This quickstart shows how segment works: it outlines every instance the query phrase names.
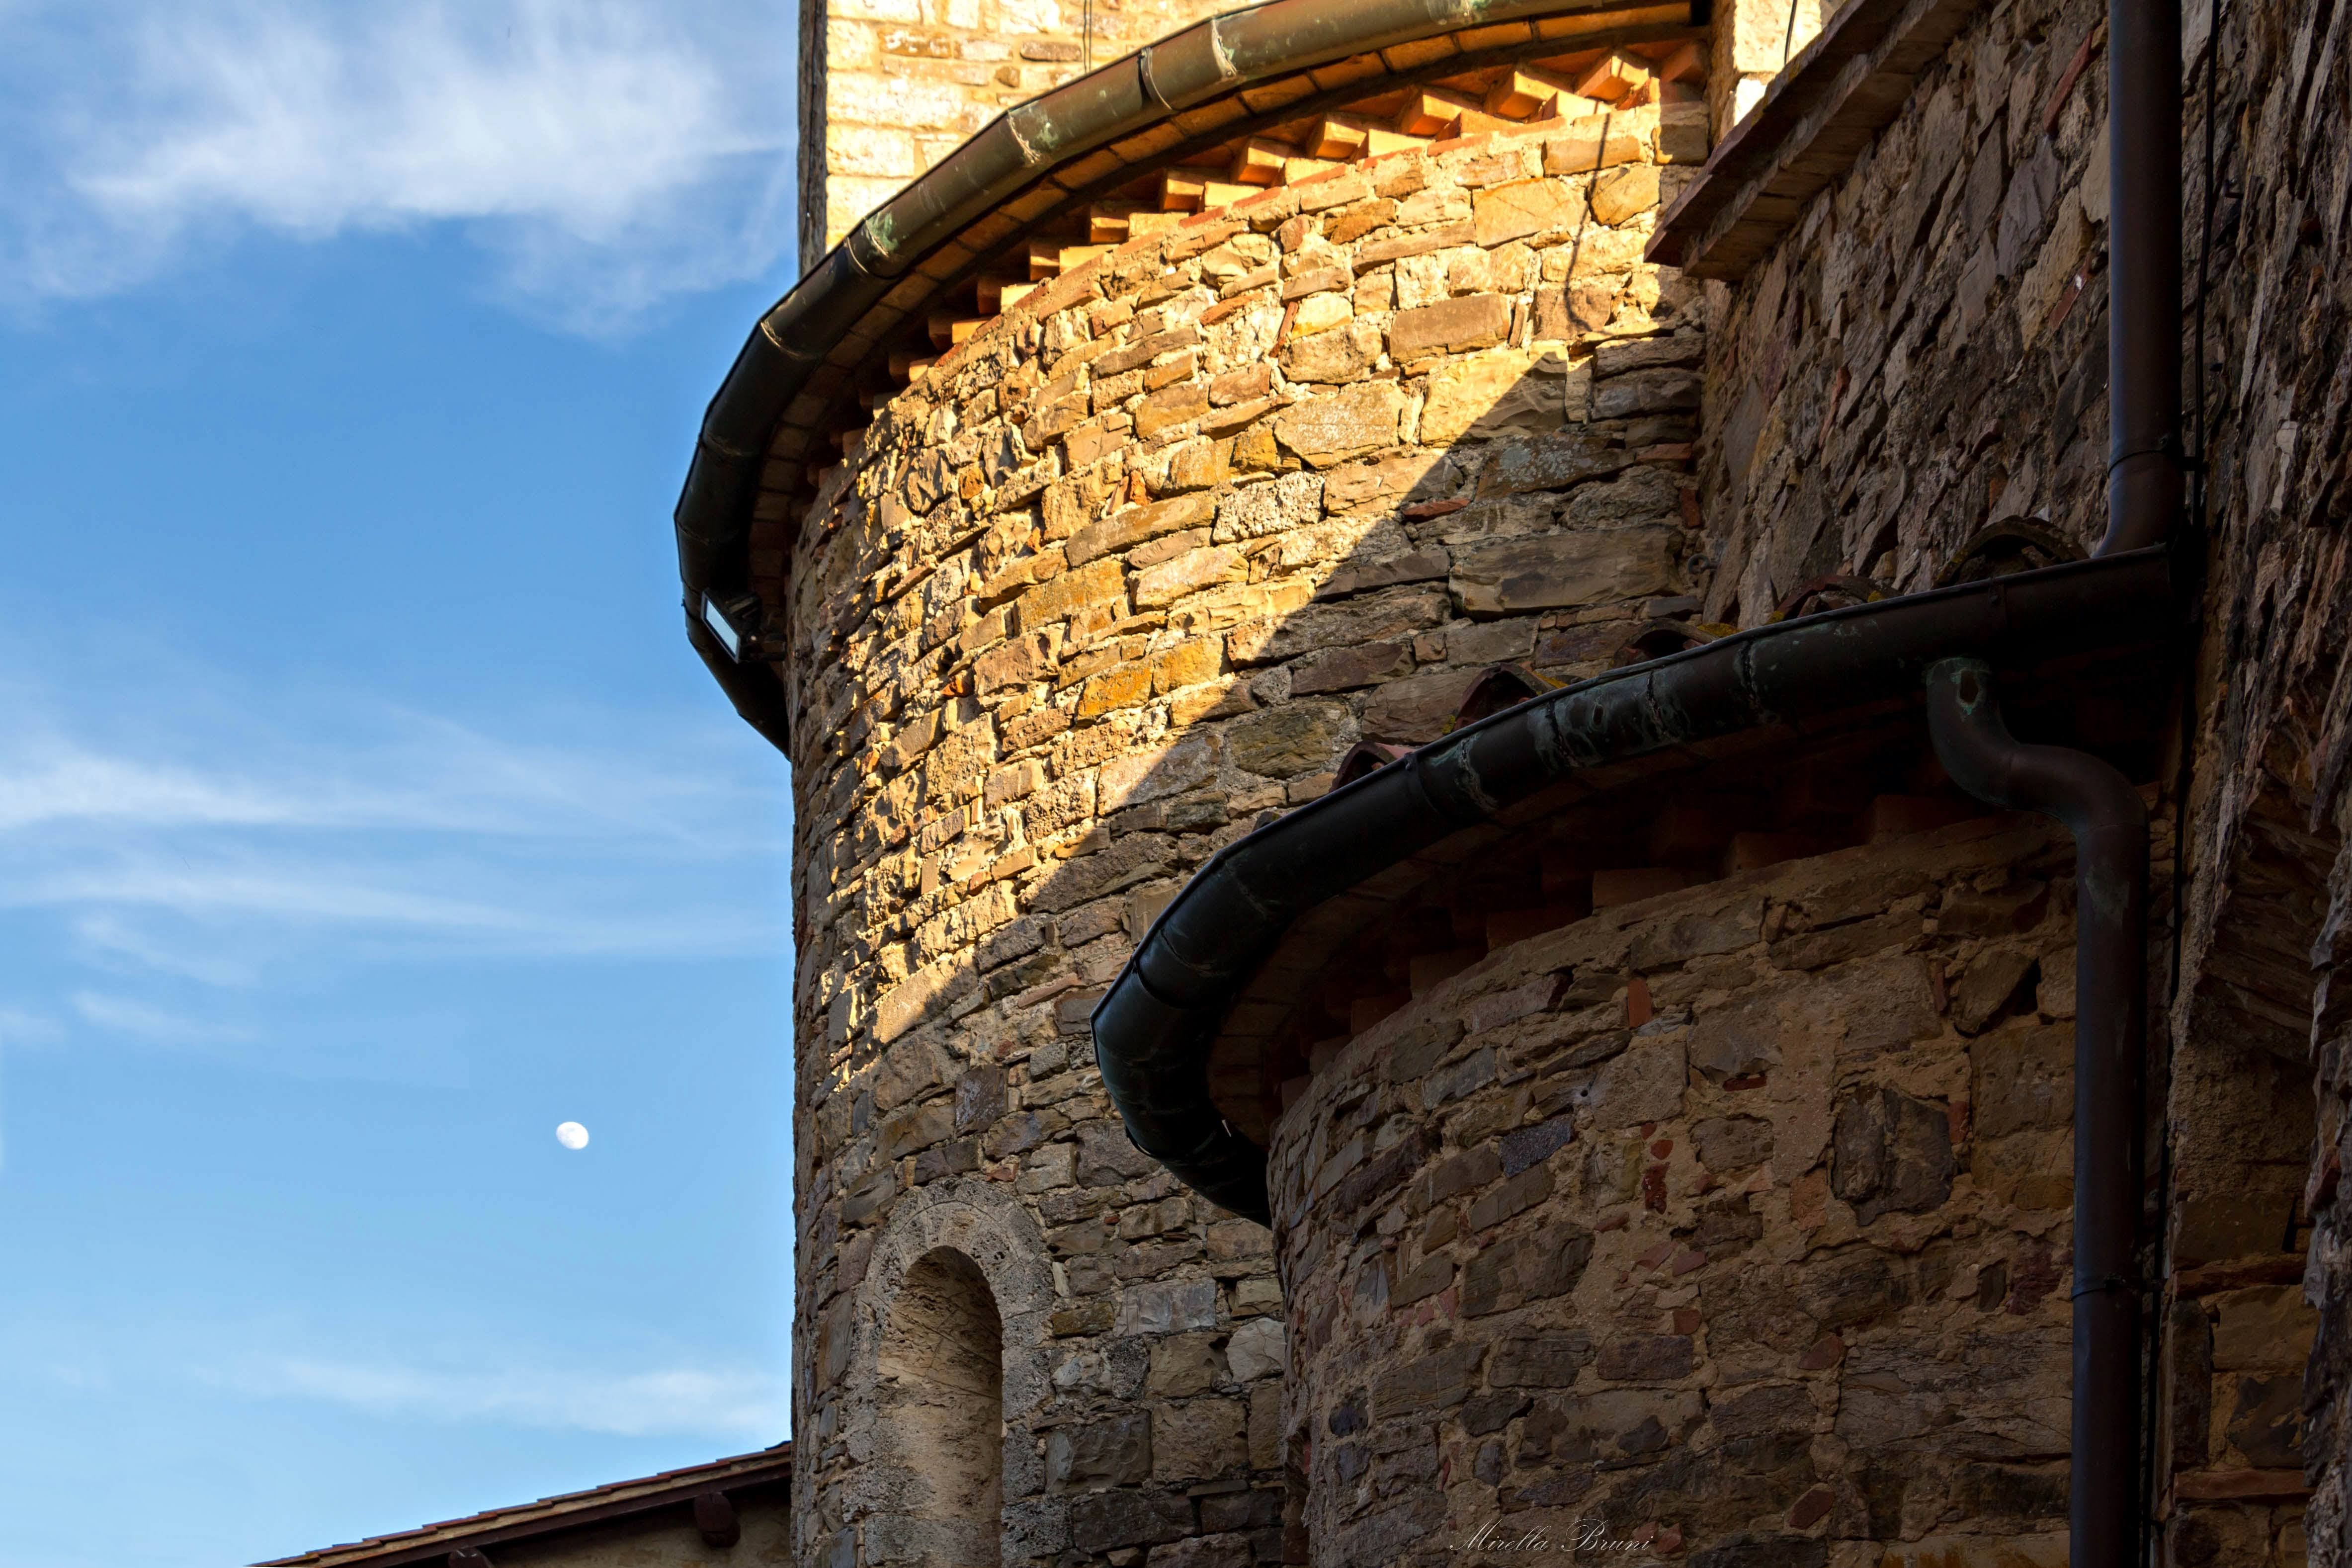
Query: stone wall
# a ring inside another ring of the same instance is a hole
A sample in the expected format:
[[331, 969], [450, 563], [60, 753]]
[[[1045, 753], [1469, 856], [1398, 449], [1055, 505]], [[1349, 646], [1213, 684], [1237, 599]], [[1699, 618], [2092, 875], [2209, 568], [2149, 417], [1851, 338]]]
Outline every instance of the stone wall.
[[[2340, 1005], [2326, 1002], [2352, 886], [2343, 862], [2352, 592], [2342, 531], [2347, 459], [2344, 255], [2351, 164], [2339, 106], [2347, 89], [2341, 7], [2264, 0], [2227, 9], [2218, 49], [2209, 50], [2210, 8], [2186, 6], [2187, 188], [2192, 305], [2200, 248], [2210, 244], [2207, 338], [2189, 347], [2210, 421], [2210, 535], [2195, 542], [2209, 576], [2184, 729], [2194, 740], [2187, 799], [2168, 790], [2161, 810], [2189, 818], [2179, 956], [2161, 966], [2155, 1093], [2167, 1111], [2160, 1178], [2147, 1222], [2162, 1364], [2157, 1515], [2175, 1562], [2300, 1564], [2309, 1497], [2313, 1560], [2352, 1562], [2351, 1363], [2352, 1275], [2347, 1247], [2347, 1074]], [[2000, 553], [2028, 564], [2095, 543], [2105, 523], [2106, 185], [2102, 8], [2075, 0], [2014, 0], [1990, 7], [1920, 78], [1902, 116], [1800, 218], [1768, 262], [1711, 298], [1706, 434], [1701, 449], [1708, 614], [1752, 625], [1832, 573], [1904, 591], [1934, 584], [1995, 524], [2011, 525]], [[2218, 57], [2213, 180], [2204, 175], [2204, 75]]]
[[[2194, 1083], [2293, 1127], [2309, 1159], [2301, 1183], [2275, 1130], [2253, 1144], [2263, 1163], [2232, 1206], [2225, 1183], [2230, 1135], [2260, 1122], [2215, 1126], [2195, 1149], [2205, 1212], [2186, 1326], [2174, 1341], [2175, 1402], [2218, 1482], [2270, 1481], [2248, 1504], [2186, 1509], [2175, 1545], [2179, 1561], [2221, 1564], [2301, 1561], [2305, 1527], [2311, 1563], [2352, 1563], [2352, 1190], [2340, 1176], [2352, 1154], [2352, 1041], [2345, 1009], [2352, 888], [2352, 797], [2344, 789], [2352, 741], [2352, 571], [2344, 533], [2352, 457], [2352, 296], [2345, 278], [2352, 146], [2340, 109], [2352, 89], [2344, 11], [2301, 2], [2225, 7], [2219, 40], [2205, 392], [2211, 435], [2210, 579], [2194, 694], [2199, 747], [2189, 841], [2199, 847], [2173, 1028], [2184, 1049], [2201, 1046]], [[2203, 233], [2203, 83], [2192, 77], [2189, 203], [2193, 235]], [[2189, 55], [2201, 77], [2207, 19], [2191, 9]], [[2299, 1467], [2314, 1488], [2306, 1521], [2289, 1487]]]
[[1197, 1200], [1128, 1143], [1087, 1055], [1087, 1013], [1145, 925], [1200, 861], [1271, 812], [1325, 789], [1339, 755], [1362, 737], [1421, 741], [1440, 732], [1483, 667], [1515, 659], [1565, 675], [1601, 668], [1635, 632], [1695, 611], [1682, 578], [1700, 348], [1685, 288], [1638, 259], [1659, 199], [1706, 150], [1703, 104], [1693, 100], [1391, 156], [1287, 187], [1124, 247], [1045, 286], [972, 336], [887, 406], [803, 522], [793, 563], [797, 1052], [796, 1536], [801, 1562], [882, 1563], [905, 1556], [876, 1522], [908, 1513], [913, 1482], [884, 1476], [877, 1358], [906, 1269], [942, 1246], [972, 1258], [1004, 1322], [1003, 1562], [1235, 1563], [1281, 1557], [1283, 1311], [1266, 1231]]
[[1793, 862], [1618, 907], [1496, 952], [1350, 1041], [1278, 1124], [1272, 1157], [1277, 1245], [1294, 1325], [1286, 1427], [1309, 1451], [1308, 1534], [1317, 1563], [1456, 1562], [1463, 1548], [1543, 1539], [1714, 1565], [2058, 1564], [2065, 1560], [2073, 1010], [2071, 852], [2063, 834], [2033, 818], [1993, 817]]
[[1712, 618], [1759, 624], [1809, 581], [1835, 572], [1872, 578], [1899, 592], [1929, 587], [1986, 522], [2020, 517], [2084, 548], [2104, 530], [2105, 333], [2102, 250], [2107, 211], [2103, 78], [2096, 63], [2068, 72], [2103, 11], [2080, 0], [2014, 0], [1990, 8], [1920, 80], [1903, 113], [1839, 183], [1815, 199], [1777, 252], [1734, 288], [1715, 291], [1703, 473]]
[[1215, 0], [803, 0], [802, 262], [804, 270], [864, 215], [940, 161], [1003, 110], [1111, 60], [1229, 6]]

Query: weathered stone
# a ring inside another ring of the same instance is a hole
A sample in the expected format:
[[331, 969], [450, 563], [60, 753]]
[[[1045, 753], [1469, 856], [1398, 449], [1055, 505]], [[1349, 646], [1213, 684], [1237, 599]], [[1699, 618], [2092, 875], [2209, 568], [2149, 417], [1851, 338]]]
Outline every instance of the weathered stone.
[[1421, 417], [1420, 438], [1429, 444], [1493, 437], [1512, 432], [1536, 434], [1559, 429], [1568, 416], [1566, 365], [1556, 354], [1543, 350], [1497, 349], [1450, 363], [1431, 376]]
[[1696, 373], [1674, 368], [1634, 371], [1595, 380], [1590, 402], [1590, 418], [1596, 421], [1630, 419], [1644, 415], [1696, 410], [1700, 406], [1702, 384]]
[[1515, 239], [1552, 230], [1575, 228], [1584, 214], [1584, 203], [1575, 188], [1552, 179], [1520, 180], [1480, 190], [1473, 198], [1474, 233], [1477, 245], [1490, 247]]
[[1191, 549], [1168, 560], [1150, 567], [1138, 574], [1133, 584], [1133, 599], [1139, 610], [1167, 604], [1221, 583], [1245, 580], [1248, 570], [1246, 560], [1239, 552], [1227, 547], [1211, 546]]
[[1382, 346], [1381, 331], [1374, 322], [1350, 319], [1339, 329], [1292, 339], [1281, 356], [1284, 371], [1292, 381], [1309, 383], [1346, 384], [1360, 378], [1379, 361]]
[[1087, 1493], [1071, 1501], [1070, 1533], [1073, 1545], [1081, 1552], [1102, 1552], [1118, 1547], [1181, 1541], [1190, 1533], [1193, 1523], [1193, 1507], [1187, 1498], [1141, 1491], [1114, 1490]]
[[1381, 1419], [1391, 1420], [1410, 1411], [1454, 1406], [1466, 1398], [1486, 1354], [1486, 1347], [1476, 1344], [1459, 1344], [1392, 1366], [1375, 1382], [1372, 1390], [1373, 1407]]
[[2026, 1128], [2071, 1126], [2074, 1107], [2073, 1046], [2072, 1030], [2064, 1027], [2012, 1027], [1979, 1039], [1970, 1051], [1975, 1073], [1972, 1092], [1974, 1131], [1979, 1137], [2000, 1137]]
[[1280, 1373], [1286, 1366], [1286, 1331], [1281, 1320], [1266, 1317], [1236, 1327], [1226, 1348], [1226, 1359], [1234, 1381], [1245, 1383]]
[[1235, 490], [1217, 502], [1213, 537], [1218, 544], [1257, 538], [1279, 533], [1317, 519], [1326, 483], [1321, 476], [1311, 473], [1297, 473]]
[[1186, 1333], [1160, 1340], [1151, 1344], [1145, 1392], [1156, 1398], [1181, 1397], [1206, 1393], [1221, 1386], [1232, 1379], [1227, 1364], [1211, 1337], [1203, 1333]]
[[[1230, 1531], [1195, 1536], [1181, 1541], [1151, 1546], [1144, 1568], [1253, 1568], [1256, 1561], [1249, 1537], [1244, 1533]], [[1210, 1500], [1204, 1500], [1203, 1510], [1205, 1516]]]
[[1246, 1400], [1207, 1397], [1166, 1404], [1155, 1412], [1153, 1437], [1153, 1477], [1161, 1481], [1196, 1481], [1245, 1468], [1248, 1463], [1248, 1406]]
[[2011, 1002], [2036, 968], [2032, 955], [2012, 950], [1993, 949], [1979, 954], [1951, 990], [1952, 1021], [1963, 1033], [1974, 1035], [1980, 1032], [2010, 1007]]
[[1150, 505], [1125, 508], [1072, 536], [1063, 548], [1069, 566], [1076, 567], [1105, 555], [1118, 552], [1149, 539], [1209, 523], [1215, 512], [1215, 503], [1210, 496], [1188, 494]]
[[1767, 991], [1702, 1010], [1693, 1025], [1688, 1045], [1689, 1064], [1717, 1082], [1769, 1071], [1781, 1058], [1783, 997]]
[[1451, 353], [1498, 344], [1508, 335], [1512, 318], [1510, 302], [1499, 295], [1477, 294], [1447, 298], [1435, 304], [1398, 311], [1389, 329], [1389, 353], [1400, 363], [1438, 353]]
[[1150, 1417], [1149, 1412], [1132, 1412], [1083, 1424], [1056, 1427], [1048, 1437], [1046, 1458], [1047, 1479], [1057, 1488], [1081, 1487], [1094, 1483], [1119, 1484], [1143, 1481], [1150, 1471]]
[[1296, 702], [1238, 720], [1228, 732], [1227, 753], [1237, 767], [1265, 777], [1285, 778], [1330, 766], [1337, 758], [1341, 734], [1350, 716], [1344, 704], [1328, 701]]
[[1700, 1162], [1712, 1170], [1727, 1174], [1751, 1167], [1770, 1158], [1773, 1144], [1771, 1123], [1751, 1115], [1707, 1118], [1693, 1124], [1692, 1136]]
[[1454, 549], [1449, 583], [1466, 613], [1492, 614], [1528, 610], [1587, 606], [1664, 591], [1673, 583], [1675, 534], [1666, 528], [1617, 530], [1603, 538], [1576, 535], [1507, 539], [1462, 546]]
[[1616, 171], [1595, 183], [1591, 201], [1591, 214], [1598, 223], [1613, 226], [1657, 206], [1659, 195], [1659, 172], [1655, 165], [1635, 164]]
[[1395, 443], [1404, 404], [1402, 393], [1392, 382], [1374, 381], [1349, 386], [1331, 397], [1295, 405], [1274, 419], [1274, 434], [1286, 445], [1316, 467], [1326, 467]]
[[1565, 489], [1582, 481], [1615, 474], [1632, 464], [1631, 455], [1604, 439], [1579, 432], [1562, 432], [1550, 436], [1501, 442], [1492, 448], [1479, 472], [1475, 491], [1481, 497], [1534, 491]]
[[1601, 1376], [1617, 1382], [1640, 1383], [1674, 1382], [1690, 1375], [1695, 1364], [1693, 1340], [1682, 1335], [1629, 1335], [1603, 1343], [1594, 1363]]
[[1591, 1233], [1565, 1225], [1555, 1234], [1496, 1242], [1485, 1248], [1464, 1268], [1461, 1277], [1461, 1306], [1465, 1318], [1513, 1310], [1532, 1301], [1563, 1298], [1572, 1291], [1590, 1262], [1595, 1242]]
[[1944, 1107], [1883, 1089], [1849, 1097], [1839, 1109], [1833, 1142], [1832, 1190], [1854, 1207], [1857, 1220], [1865, 1225], [1887, 1212], [1914, 1212], [1939, 1205], [1948, 1198], [1957, 1167], [1951, 1146], [1949, 1118]]
[[1574, 1385], [1581, 1370], [1594, 1362], [1595, 1351], [1590, 1337], [1580, 1333], [1537, 1338], [1504, 1339], [1496, 1344], [1488, 1370], [1488, 1382], [1497, 1388], [1520, 1387], [1568, 1388]]

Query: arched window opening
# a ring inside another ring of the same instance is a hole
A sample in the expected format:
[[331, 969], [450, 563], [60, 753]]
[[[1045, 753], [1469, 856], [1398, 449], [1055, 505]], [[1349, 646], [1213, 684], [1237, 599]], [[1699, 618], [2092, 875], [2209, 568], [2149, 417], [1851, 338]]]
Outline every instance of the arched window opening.
[[887, 1461], [900, 1469], [889, 1520], [871, 1557], [932, 1568], [998, 1568], [1002, 1502], [1003, 1398], [1002, 1323], [992, 1293], [977, 1265], [961, 1252], [938, 1248], [915, 1260], [891, 1304], [878, 1358], [880, 1412]]

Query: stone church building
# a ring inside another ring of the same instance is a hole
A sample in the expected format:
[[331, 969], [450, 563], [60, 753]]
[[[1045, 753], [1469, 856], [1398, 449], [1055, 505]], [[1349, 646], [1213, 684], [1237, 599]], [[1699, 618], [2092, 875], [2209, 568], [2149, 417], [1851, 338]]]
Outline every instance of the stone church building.
[[2350, 955], [2352, 3], [2319, 0], [1282, 0], [1222, 14], [1186, 0], [803, 0], [803, 278], [758, 323], [710, 406], [676, 518], [689, 638], [743, 717], [789, 758], [794, 810], [797, 1307], [789, 1556], [804, 1568], [1364, 1568], [1570, 1558], [1761, 1568], [2352, 1565], [2351, 1014], [2331, 967]]

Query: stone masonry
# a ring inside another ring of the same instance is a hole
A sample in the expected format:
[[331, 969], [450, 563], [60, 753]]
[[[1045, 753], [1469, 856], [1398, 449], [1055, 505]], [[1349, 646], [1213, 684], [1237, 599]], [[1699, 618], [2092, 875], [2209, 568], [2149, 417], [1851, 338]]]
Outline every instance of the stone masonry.
[[[1154, 915], [1216, 849], [1329, 787], [1344, 755], [1433, 739], [1493, 666], [1563, 682], [1774, 618], [2078, 556], [2105, 521], [2107, 191], [2102, 10], [2089, 0], [1989, 0], [1906, 77], [1893, 123], [1848, 147], [1738, 278], [1702, 284], [1642, 260], [1661, 213], [1814, 30], [1885, 3], [1805, 4], [1720, 6], [1704, 89], [1316, 172], [1078, 264], [974, 327], [850, 434], [793, 533], [769, 514], [753, 579], [789, 632], [798, 920], [794, 1560], [1171, 1568], [1444, 1560], [1583, 1527], [1708, 1568], [2053, 1568], [2064, 1558], [2072, 887], [2063, 837], [2009, 817], [1782, 847], [1657, 897], [1561, 896], [1537, 824], [1508, 873], [1539, 890], [1487, 915], [1465, 880], [1436, 950], [1329, 985], [1329, 1039], [1297, 1039], [1279, 1095], [1218, 1102], [1272, 1152], [1275, 1235], [1198, 1200], [1128, 1143], [1087, 1054], [1087, 1012]], [[2222, 1568], [2352, 1563], [2352, 1017], [2332, 965], [2352, 948], [2352, 382], [2350, 5], [2329, 0], [2191, 5], [2186, 42], [2192, 365], [2207, 506], [2179, 559], [2205, 586], [2193, 664], [2169, 718], [2081, 702], [2056, 733], [2124, 759], [2157, 820], [2146, 1263], [2153, 1355], [2150, 1520], [2162, 1563]], [[1144, 0], [869, 0], [803, 10], [804, 258], [1014, 100], [1100, 63], [1213, 9]], [[1626, 873], [1661, 830], [1627, 815]]]
[[802, 0], [802, 261], [805, 268], [862, 217], [960, 145], [999, 112], [1227, 6], [1211, 0]]
[[1087, 1055], [1087, 1012], [1147, 921], [1200, 861], [1267, 814], [1325, 789], [1339, 756], [1360, 737], [1417, 742], [1439, 733], [1482, 668], [1513, 660], [1563, 676], [1601, 669], [1637, 633], [1695, 607], [1684, 591], [1699, 352], [1686, 287], [1638, 259], [1658, 202], [1706, 151], [1702, 103], [1650, 107], [1351, 165], [1138, 242], [1047, 285], [971, 338], [887, 406], [804, 522], [793, 565], [796, 838], [800, 1281], [794, 1527], [803, 1561], [893, 1562], [922, 1515], [925, 1477], [889, 1474], [893, 1399], [883, 1375], [895, 1290], [937, 1248], [973, 1258], [1004, 1323], [1003, 1562], [1248, 1562], [1282, 1557], [1281, 1380], [1286, 1337], [1267, 1232], [1195, 1199], [1127, 1142]]
[[[2206, 6], [2185, 11], [2190, 288], [2203, 247], [2211, 283], [2204, 342], [2189, 336], [2189, 401], [2206, 388], [2211, 571], [2191, 704], [2190, 795], [2164, 808], [2189, 812], [2186, 905], [2158, 1010], [2168, 1037], [2149, 1092], [2166, 1109], [2151, 1277], [2164, 1281], [2151, 1329], [2162, 1346], [2155, 1511], [2175, 1562], [2287, 1564], [2311, 1559], [2352, 1562], [2346, 1410], [2352, 1407], [2352, 1274], [2344, 1248], [2347, 1077], [2339, 1009], [2326, 1003], [2347, 905], [2345, 636], [2352, 603], [2342, 538], [2347, 451], [2345, 229], [2348, 156], [2339, 115], [2316, 141], [2310, 106], [2347, 92], [2341, 13], [2286, 3], [2231, 9], [2217, 45]], [[2074, 0], [2017, 0], [1986, 7], [1916, 85], [1900, 118], [1801, 214], [1776, 253], [1710, 304], [1702, 474], [1708, 615], [1748, 624], [1807, 601], [1822, 578], [1842, 573], [1894, 592], [2090, 548], [2105, 525], [2108, 175], [2101, 7]], [[2205, 72], [2217, 71], [2213, 178], [2203, 171]]]
[[1538, 1540], [1706, 1563], [1847, 1568], [2065, 1562], [2073, 1006], [2071, 854], [2063, 834], [2034, 818], [1990, 817], [1773, 867], [1617, 907], [1496, 951], [1349, 1041], [1277, 1126], [1272, 1156], [1277, 1242], [1294, 1327], [1286, 1424], [1307, 1461], [1307, 1522], [1317, 1563], [1448, 1563], [1465, 1542]]

